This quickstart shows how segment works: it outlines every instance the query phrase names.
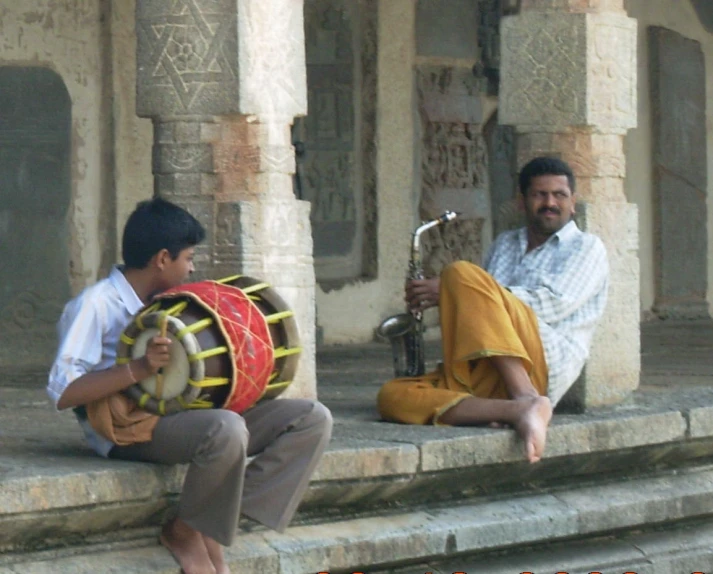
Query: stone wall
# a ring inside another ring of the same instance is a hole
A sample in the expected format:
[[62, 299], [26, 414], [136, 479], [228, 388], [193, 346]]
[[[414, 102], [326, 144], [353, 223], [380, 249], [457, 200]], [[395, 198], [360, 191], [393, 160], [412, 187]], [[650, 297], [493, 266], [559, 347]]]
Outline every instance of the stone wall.
[[[116, 235], [113, 214], [113, 191], [110, 187], [112, 158], [112, 111], [109, 105], [111, 84], [107, 77], [110, 45], [107, 22], [110, 16], [109, 3], [98, 0], [84, 0], [70, 3], [45, 0], [30, 0], [21, 2], [4, 2], [0, 11], [0, 32], [3, 38], [0, 66], [43, 67], [54, 74], [68, 97], [69, 113], [67, 145], [68, 190], [63, 190], [59, 178], [55, 197], [49, 196], [42, 201], [42, 208], [59, 225], [57, 235], [33, 234], [30, 227], [20, 231], [28, 243], [36, 241], [46, 250], [44, 254], [46, 269], [44, 276], [37, 278], [28, 270], [37, 262], [18, 251], [0, 253], [5, 263], [3, 275], [33, 277], [42, 296], [28, 299], [36, 286], [23, 286], [23, 293], [5, 293], [1, 312], [7, 321], [12, 312], [4, 306], [8, 304], [22, 316], [10, 335], [16, 341], [22, 341], [21, 348], [3, 343], [0, 361], [4, 367], [23, 366], [46, 367], [52, 359], [56, 348], [54, 324], [67, 297], [96, 279], [99, 272], [113, 263]], [[40, 169], [42, 163], [40, 155], [30, 158], [29, 169]], [[25, 297], [23, 304], [18, 304], [17, 297]], [[48, 104], [54, 101], [48, 91]]]
[[[676, 2], [676, 8], [672, 9], [672, 0], [626, 0], [626, 7], [630, 15], [638, 20], [638, 113], [639, 125], [628, 134], [625, 143], [625, 151], [627, 159], [627, 174], [625, 189], [628, 199], [637, 204], [640, 215], [641, 307], [644, 318], [651, 317], [656, 300], [657, 278], [657, 242], [660, 235], [657, 225], [655, 197], [653, 193], [655, 171], [652, 154], [654, 133], [653, 117], [654, 113], [651, 96], [654, 77], [651, 70], [651, 57], [648, 35], [650, 26], [663, 27], [700, 44], [705, 68], [705, 114], [709, 119], [713, 113], [713, 38], [704, 25], [690, 0]], [[704, 272], [707, 286], [705, 290], [709, 311], [713, 293], [713, 265], [708, 264], [708, 257], [704, 255], [713, 249], [713, 201], [709, 176], [704, 200], [707, 210], [704, 238], [699, 250], [692, 254], [692, 260], [704, 258], [706, 262]], [[708, 145], [702, 160], [707, 174], [713, 173], [713, 126], [709, 120], [703, 124]], [[702, 7], [706, 3], [696, 2]]]

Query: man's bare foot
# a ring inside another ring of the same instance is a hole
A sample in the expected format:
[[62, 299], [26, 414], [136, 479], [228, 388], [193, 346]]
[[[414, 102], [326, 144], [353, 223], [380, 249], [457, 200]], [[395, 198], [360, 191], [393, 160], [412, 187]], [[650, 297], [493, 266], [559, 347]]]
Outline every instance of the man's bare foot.
[[168, 549], [179, 564], [184, 574], [216, 574], [216, 570], [209, 555], [202, 535], [179, 518], [175, 518], [164, 527], [159, 538], [162, 545]]
[[220, 544], [210, 537], [203, 535], [203, 541], [207, 550], [208, 554], [217, 574], [231, 574], [229, 569], [224, 560], [223, 548]]
[[515, 425], [516, 430], [525, 443], [525, 448], [527, 459], [532, 463], [540, 461], [544, 453], [548, 425], [552, 417], [552, 408], [550, 400], [546, 397], [541, 396], [534, 398], [523, 398], [517, 400], [527, 401], [530, 403], [524, 409], [523, 413]]

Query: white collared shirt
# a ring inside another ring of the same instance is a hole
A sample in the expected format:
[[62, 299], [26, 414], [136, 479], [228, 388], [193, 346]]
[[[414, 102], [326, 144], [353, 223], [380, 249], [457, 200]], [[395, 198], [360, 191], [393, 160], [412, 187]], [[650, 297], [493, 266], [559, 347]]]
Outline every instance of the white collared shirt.
[[[85, 289], [76, 297], [67, 303], [57, 326], [59, 341], [58, 352], [50, 371], [47, 391], [55, 406], [66, 389], [75, 379], [89, 372], [107, 369], [115, 364], [117, 347], [120, 335], [136, 313], [142, 308], [143, 304], [127, 280], [119, 267], [114, 267], [108, 277]], [[107, 456], [114, 444], [96, 433], [85, 419], [78, 415], [78, 419], [90, 446], [102, 456]]]
[[527, 253], [527, 228], [502, 233], [494, 242], [485, 260], [485, 269], [504, 287], [533, 309], [536, 314], [549, 372], [548, 381], [548, 394], [554, 405], [558, 402], [578, 377], [589, 354], [589, 349], [595, 328], [604, 311], [607, 296], [609, 269], [606, 249], [598, 237], [579, 230], [574, 221], [570, 222], [543, 244]]

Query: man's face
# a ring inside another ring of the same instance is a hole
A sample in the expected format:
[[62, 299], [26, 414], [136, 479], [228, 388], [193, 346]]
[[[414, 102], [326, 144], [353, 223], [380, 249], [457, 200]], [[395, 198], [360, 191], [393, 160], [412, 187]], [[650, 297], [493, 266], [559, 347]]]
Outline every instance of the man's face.
[[562, 175], [543, 175], [532, 178], [530, 185], [524, 195], [523, 202], [528, 227], [535, 233], [539, 235], [552, 235], [564, 227], [571, 219], [575, 212], [575, 201], [566, 176]]

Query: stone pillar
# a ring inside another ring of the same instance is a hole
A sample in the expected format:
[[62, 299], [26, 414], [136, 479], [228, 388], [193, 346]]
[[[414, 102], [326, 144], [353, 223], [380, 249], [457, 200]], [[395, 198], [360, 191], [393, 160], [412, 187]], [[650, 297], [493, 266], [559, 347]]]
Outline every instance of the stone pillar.
[[583, 216], [578, 218], [584, 228], [602, 238], [607, 248], [611, 271], [611, 282], [606, 313], [597, 330], [585, 371], [565, 399], [566, 406], [578, 408], [619, 402], [638, 386], [640, 370], [638, 223], [636, 206], [627, 202], [624, 192], [625, 162], [623, 139], [627, 131], [636, 126], [636, 21], [627, 16], [621, 0], [522, 0], [520, 14], [503, 19], [502, 30], [500, 122], [516, 128], [519, 167], [536, 155], [552, 155], [560, 157], [571, 165], [577, 178], [577, 194]]
[[315, 397], [315, 285], [308, 203], [295, 199], [291, 186], [296, 164], [289, 130], [294, 117], [307, 113], [302, 0], [141, 0], [136, 9], [138, 46], [137, 112], [140, 116], [153, 118], [154, 126], [153, 169], [156, 193], [189, 209], [207, 228], [207, 241], [195, 251], [198, 278], [213, 278], [242, 273], [264, 279], [276, 289], [296, 314], [303, 350], [295, 380], [284, 396]]

